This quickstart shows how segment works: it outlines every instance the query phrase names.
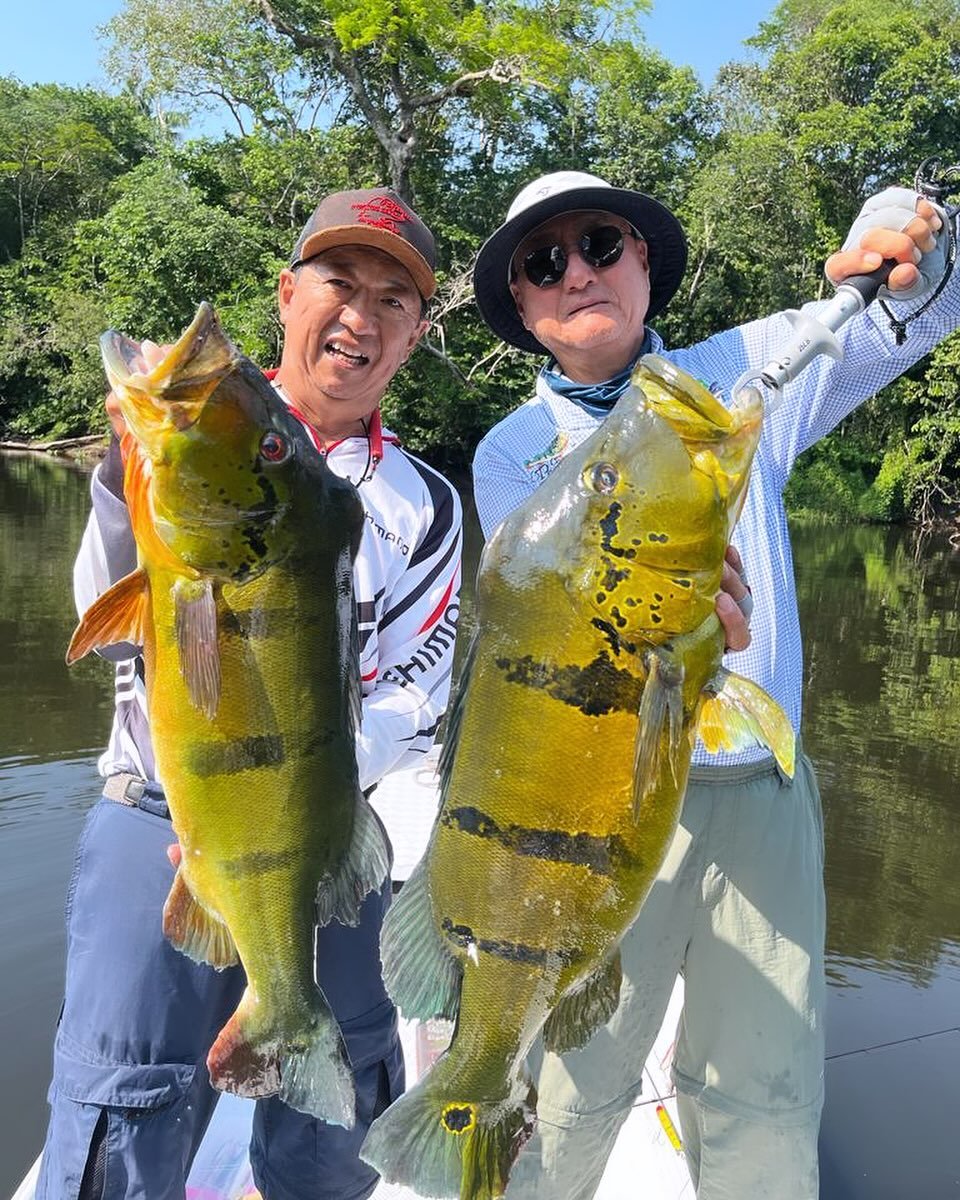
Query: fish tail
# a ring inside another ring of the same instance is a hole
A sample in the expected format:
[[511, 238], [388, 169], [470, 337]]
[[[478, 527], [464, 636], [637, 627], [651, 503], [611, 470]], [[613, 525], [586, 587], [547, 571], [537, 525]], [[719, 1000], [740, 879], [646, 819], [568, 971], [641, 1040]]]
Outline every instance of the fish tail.
[[361, 1156], [389, 1182], [403, 1184], [421, 1195], [459, 1200], [490, 1200], [503, 1195], [513, 1163], [534, 1129], [536, 1094], [530, 1079], [518, 1080], [512, 1094], [506, 1100], [477, 1102], [463, 1097], [453, 1078], [448, 1089], [437, 1085], [433, 1079], [442, 1062], [374, 1122], [362, 1146]]
[[208, 1054], [207, 1064], [211, 1085], [251, 1099], [276, 1094], [293, 1108], [345, 1128], [352, 1128], [355, 1120], [355, 1092], [347, 1054], [338, 1025], [329, 1010], [314, 1010], [309, 1026], [300, 1036], [284, 1038], [256, 1017], [257, 1004], [248, 987], [237, 1009], [219, 1034]]
[[352, 1129], [355, 1123], [356, 1100], [353, 1079], [346, 1051], [339, 1028], [331, 1013], [327, 1013], [325, 1021], [318, 1023], [305, 1043], [285, 1050], [280, 1059], [280, 1099], [291, 1107], [347, 1129]]

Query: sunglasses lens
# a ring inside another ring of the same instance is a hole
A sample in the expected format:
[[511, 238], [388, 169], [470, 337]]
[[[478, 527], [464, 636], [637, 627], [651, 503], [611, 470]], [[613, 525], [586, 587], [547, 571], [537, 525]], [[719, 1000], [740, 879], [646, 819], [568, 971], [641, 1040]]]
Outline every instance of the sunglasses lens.
[[559, 282], [565, 272], [567, 264], [566, 254], [560, 245], [540, 247], [526, 255], [523, 260], [523, 269], [529, 281], [536, 287], [547, 287]]
[[607, 225], [589, 229], [581, 236], [580, 247], [583, 258], [592, 265], [601, 268], [615, 264], [622, 255], [624, 243], [622, 231], [617, 226]]
[[[579, 251], [583, 259], [592, 266], [602, 268], [615, 264], [621, 256], [624, 248], [624, 233], [618, 226], [604, 225], [586, 230], [579, 238]], [[523, 258], [523, 270], [530, 283], [539, 288], [545, 288], [560, 282], [567, 268], [568, 262], [567, 254], [560, 244], [537, 248]]]

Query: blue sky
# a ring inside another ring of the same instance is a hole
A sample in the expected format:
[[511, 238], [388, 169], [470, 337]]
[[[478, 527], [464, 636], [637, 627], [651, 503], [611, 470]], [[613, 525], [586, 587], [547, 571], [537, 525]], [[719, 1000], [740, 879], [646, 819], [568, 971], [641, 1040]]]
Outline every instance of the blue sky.
[[[3, 34], [0, 38], [0, 75], [14, 75], [26, 83], [39, 82], [107, 86], [100, 65], [100, 49], [95, 30], [122, 7], [121, 0], [11, 0], [3, 17]], [[747, 55], [742, 43], [775, 6], [774, 0], [739, 0], [734, 4], [724, 4], [716, 0], [655, 0], [652, 13], [642, 22], [649, 44], [674, 62], [692, 65], [706, 84], [710, 82], [721, 63]]]

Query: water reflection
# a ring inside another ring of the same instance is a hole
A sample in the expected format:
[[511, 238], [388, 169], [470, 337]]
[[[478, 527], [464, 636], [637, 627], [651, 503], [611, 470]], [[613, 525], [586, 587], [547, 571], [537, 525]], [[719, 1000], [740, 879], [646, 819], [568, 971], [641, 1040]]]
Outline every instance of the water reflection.
[[960, 819], [956, 789], [960, 757], [960, 556], [945, 538], [929, 538], [919, 547], [899, 531], [871, 528], [837, 530], [799, 529], [795, 535], [799, 596], [806, 641], [807, 679], [805, 738], [818, 765], [824, 797], [828, 896], [828, 947], [831, 981], [840, 986], [854, 978], [849, 964], [926, 984], [955, 960], [960, 931]]

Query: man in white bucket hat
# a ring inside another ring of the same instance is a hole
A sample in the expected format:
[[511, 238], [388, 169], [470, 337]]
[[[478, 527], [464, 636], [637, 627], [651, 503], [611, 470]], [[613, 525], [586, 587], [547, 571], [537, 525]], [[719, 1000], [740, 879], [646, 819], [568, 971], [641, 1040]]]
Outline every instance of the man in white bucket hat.
[[[801, 752], [794, 780], [783, 778], [765, 749], [708, 756], [698, 743], [680, 826], [652, 893], [622, 945], [623, 977], [619, 1006], [610, 1022], [582, 1048], [562, 1055], [540, 1051], [534, 1069], [538, 1092], [538, 1128], [514, 1164], [506, 1200], [585, 1200], [594, 1195], [618, 1132], [640, 1091], [643, 1067], [680, 970], [686, 981], [674, 1066], [685, 1152], [699, 1200], [815, 1200], [818, 1194], [817, 1138], [823, 1091], [824, 917], [822, 818], [813, 767]], [[509, 344], [548, 357], [538, 374], [535, 395], [490, 431], [475, 453], [474, 482], [478, 514], [486, 536], [596, 427], [628, 385], [633, 365], [644, 352], [663, 354], [729, 404], [733, 385], [746, 371], [767, 365], [793, 333], [781, 313], [672, 352], [647, 324], [677, 292], [686, 266], [686, 240], [675, 216], [655, 199], [578, 171], [560, 171], [526, 185], [480, 253], [474, 276], [477, 302], [488, 325]], [[802, 656], [783, 491], [796, 457], [837, 425], [854, 408], [913, 364], [960, 322], [960, 279], [947, 268], [945, 215], [911, 190], [896, 188], [867, 201], [842, 250], [827, 259], [827, 276], [836, 283], [896, 258], [884, 298], [907, 333], [875, 302], [841, 328], [842, 361], [819, 357], [783, 390], [783, 403], [768, 416], [736, 538], [753, 582], [752, 642], [735, 666], [774, 695], [800, 730]], [[733, 600], [720, 594], [717, 612], [729, 616]]]

